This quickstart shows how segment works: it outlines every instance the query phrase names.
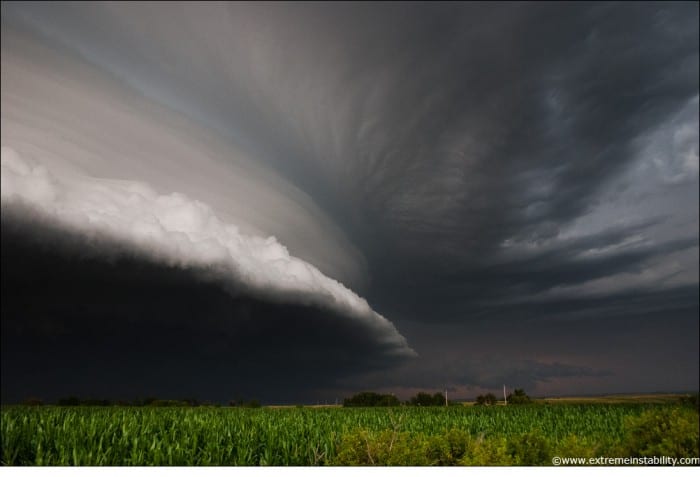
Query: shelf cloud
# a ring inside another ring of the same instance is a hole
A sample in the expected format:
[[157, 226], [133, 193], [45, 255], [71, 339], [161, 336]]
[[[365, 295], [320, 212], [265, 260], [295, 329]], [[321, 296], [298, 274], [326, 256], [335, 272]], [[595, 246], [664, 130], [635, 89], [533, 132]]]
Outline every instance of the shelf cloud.
[[[234, 368], [240, 387], [275, 399], [274, 381], [284, 382], [288, 397], [337, 397], [337, 393], [384, 386], [399, 394], [445, 386], [468, 396], [511, 380], [547, 394], [698, 389], [698, 235], [698, 3], [489, 4], [440, 2], [350, 3], [63, 3], [3, 2], [2, 7], [2, 113], [3, 303], [3, 372], [17, 384], [3, 386], [3, 397], [25, 396], [43, 362], [26, 350], [47, 351], [69, 363], [44, 375], [45, 389], [71, 389], [64, 381], [94, 372], [79, 357], [94, 353], [113, 378], [89, 382], [149, 388], [148, 374], [165, 376], [155, 392], [175, 388], [176, 373], [165, 362], [187, 370], [185, 380], [220, 397], [234, 391], [227, 378]], [[128, 380], [110, 356], [120, 356], [144, 376]], [[179, 356], [171, 347], [188, 348], [192, 361]], [[128, 360], [118, 345], [121, 341], [135, 350]]]
[[[87, 238], [86, 244], [95, 248], [94, 254], [106, 253], [142, 255], [148, 259], [172, 267], [199, 270], [202, 278], [216, 283], [225, 288], [278, 303], [318, 307], [355, 321], [374, 335], [375, 340], [389, 348], [389, 353], [410, 356], [416, 354], [408, 346], [405, 340], [388, 320], [371, 309], [367, 302], [335, 280], [328, 278], [312, 265], [290, 255], [287, 249], [273, 237], [259, 237], [242, 234], [235, 225], [221, 222], [207, 205], [177, 193], [161, 195], [144, 183], [108, 180], [79, 176], [64, 178], [55, 176], [42, 166], [29, 164], [10, 148], [2, 148], [2, 201], [4, 209], [18, 203], [24, 207], [23, 221], [29, 221], [28, 214], [35, 214], [39, 220]], [[100, 242], [121, 244], [122, 250], [110, 251], [108, 247], [100, 247]]]

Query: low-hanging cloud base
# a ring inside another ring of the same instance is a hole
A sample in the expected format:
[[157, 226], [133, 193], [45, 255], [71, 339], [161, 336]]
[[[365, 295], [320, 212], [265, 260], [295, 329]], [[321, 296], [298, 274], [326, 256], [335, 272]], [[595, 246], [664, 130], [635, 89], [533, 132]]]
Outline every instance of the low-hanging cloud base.
[[236, 294], [203, 280], [196, 271], [167, 265], [136, 255], [99, 254], [93, 243], [87, 250], [85, 237], [44, 224], [24, 220], [20, 209], [3, 207], [2, 230], [2, 402], [15, 402], [32, 395], [51, 400], [69, 394], [129, 399], [153, 395], [174, 398], [190, 396], [221, 401], [250, 396], [269, 402], [291, 402], [313, 398], [303, 390], [331, 386], [339, 379], [363, 372], [389, 368], [403, 361], [368, 328], [335, 312], [312, 305], [278, 303], [243, 293]]
[[389, 368], [416, 354], [388, 320], [372, 310], [366, 301], [313, 266], [293, 256], [273, 237], [263, 238], [242, 233], [235, 225], [221, 221], [207, 205], [181, 194], [161, 195], [144, 183], [98, 179], [83, 175], [55, 175], [43, 166], [23, 160], [13, 149], [2, 147], [2, 315], [3, 399], [17, 400], [30, 395], [55, 398], [60, 392], [130, 397], [168, 393], [169, 397], [193, 395], [224, 400], [240, 394], [271, 400], [304, 398], [303, 389], [332, 385], [336, 380], [362, 372]]

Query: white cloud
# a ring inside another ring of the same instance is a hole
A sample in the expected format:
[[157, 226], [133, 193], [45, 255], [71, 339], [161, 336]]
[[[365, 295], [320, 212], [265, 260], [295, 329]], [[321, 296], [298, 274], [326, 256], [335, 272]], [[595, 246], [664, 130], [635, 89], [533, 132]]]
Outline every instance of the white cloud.
[[337, 281], [325, 276], [314, 266], [289, 254], [288, 250], [273, 237], [263, 237], [245, 234], [236, 225], [222, 221], [208, 205], [179, 193], [161, 194], [145, 183], [120, 180], [107, 180], [76, 174], [55, 175], [39, 164], [31, 164], [11, 148], [2, 146], [2, 207], [23, 206], [35, 212], [39, 220], [51, 220], [56, 226], [96, 239], [115, 240], [126, 248], [112, 253], [141, 253], [160, 263], [200, 271], [203, 279], [215, 281], [233, 293], [245, 292], [274, 302], [308, 305], [330, 310], [369, 329], [377, 342], [389, 348], [391, 354], [410, 356], [414, 354], [404, 339], [387, 319], [371, 309], [367, 302]]

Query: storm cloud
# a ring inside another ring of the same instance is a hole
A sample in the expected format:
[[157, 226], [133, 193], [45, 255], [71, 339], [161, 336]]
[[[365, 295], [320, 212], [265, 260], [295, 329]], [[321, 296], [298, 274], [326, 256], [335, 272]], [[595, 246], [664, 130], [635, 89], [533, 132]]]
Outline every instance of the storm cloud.
[[[284, 356], [324, 356], [359, 346], [355, 366], [332, 358], [313, 384], [293, 386], [302, 396], [329, 396], [371, 386], [401, 392], [450, 386], [464, 396], [502, 384], [519, 384], [543, 393], [644, 391], [698, 388], [698, 3], [502, 3], [255, 4], [251, 3], [53, 3], [3, 3], [2, 69], [3, 225], [18, 221], [16, 210], [40, 209], [53, 220], [23, 217], [20, 236], [35, 236], [31, 224], [53, 230], [42, 243], [73, 233], [79, 242], [104, 227], [72, 213], [121, 203], [113, 216], [131, 220], [143, 210], [158, 218], [169, 238], [162, 240], [111, 221], [108, 246], [100, 242], [91, 258], [108, 274], [145, 265], [160, 271], [147, 275], [156, 295], [169, 272], [184, 278], [179, 287], [223, 294], [221, 300], [250, 300], [259, 317], [291, 315], [308, 330], [321, 326], [338, 347], [284, 338], [286, 327], [267, 343]], [[236, 326], [229, 338], [265, 344], [253, 324]], [[56, 251], [68, 271], [83, 269], [74, 253]], [[116, 257], [142, 265], [108, 265], [124, 246], [132, 253]], [[15, 276], [3, 267], [3, 299]], [[228, 245], [234, 237], [251, 252], [233, 253]], [[21, 182], [17, 167], [32, 171], [33, 183]], [[107, 297], [99, 310], [118, 309]], [[258, 326], [278, 325], [278, 319], [265, 318]], [[9, 304], [2, 323], [19, 308]], [[640, 368], [648, 370], [645, 381], [634, 377]], [[279, 267], [266, 258], [272, 255], [283, 257]], [[251, 376], [250, 388], [265, 388]], [[59, 186], [36, 187], [42, 179]], [[185, 233], [184, 243], [169, 232]], [[124, 277], [119, 287], [134, 289]], [[314, 310], [305, 321], [301, 309]]]
[[[396, 354], [414, 354], [389, 322], [370, 308], [366, 302], [336, 281], [325, 276], [312, 266], [294, 257], [272, 237], [263, 238], [241, 234], [236, 226], [220, 222], [207, 205], [179, 194], [159, 195], [146, 184], [121, 181], [107, 181], [77, 176], [70, 179], [58, 178], [41, 166], [32, 166], [24, 161], [12, 150], [5, 148], [2, 152], [2, 205], [10, 211], [23, 206], [22, 219], [26, 222], [53, 222], [58, 230], [63, 228], [79, 237], [87, 237], [82, 253], [110, 256], [109, 247], [100, 248], [100, 242], [112, 241], [160, 263], [176, 268], [198, 270], [209, 281], [217, 282], [225, 289], [229, 288], [272, 301], [318, 307], [346, 316], [373, 330], [377, 341], [394, 346]], [[99, 250], [89, 252], [90, 245]], [[114, 252], [117, 257], [125, 252]]]
[[115, 252], [125, 245], [118, 240], [86, 238], [82, 231], [71, 232], [26, 217], [31, 210], [14, 208], [3, 210], [2, 293], [8, 297], [2, 304], [3, 387], [11, 392], [17, 389], [54, 400], [67, 392], [127, 399], [162, 394], [173, 397], [198, 396], [224, 401], [234, 397], [255, 397], [282, 402], [313, 398], [307, 387], [333, 384], [334, 380], [375, 369], [387, 369], [414, 353], [403, 345], [392, 343], [398, 336], [395, 331], [383, 334], [377, 324], [344, 311], [297, 300], [272, 299], [273, 290], [262, 296], [250, 291], [246, 282], [229, 280], [226, 287], [220, 286], [221, 277], [202, 279], [206, 270], [170, 265], [142, 253]]

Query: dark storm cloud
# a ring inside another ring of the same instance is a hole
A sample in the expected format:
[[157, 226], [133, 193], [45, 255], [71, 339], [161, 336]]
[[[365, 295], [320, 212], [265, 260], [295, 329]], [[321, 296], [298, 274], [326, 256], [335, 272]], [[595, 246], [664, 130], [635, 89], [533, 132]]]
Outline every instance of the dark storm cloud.
[[[533, 388], [537, 383], [546, 382], [556, 378], [600, 377], [613, 375], [610, 371], [592, 369], [588, 367], [576, 366], [559, 363], [543, 363], [527, 360], [514, 366], [506, 363], [498, 363], [472, 369], [472, 375], [466, 374], [459, 382], [466, 384], [478, 385], [489, 388], [496, 388], [505, 383], [509, 383], [514, 387]], [[477, 367], [472, 364], [472, 368]]]
[[[332, 220], [300, 239], [285, 229], [307, 229], [287, 220], [273, 233], [332, 278], [357, 277], [370, 304], [398, 326], [422, 357], [387, 380], [397, 386], [432, 385], [439, 381], [471, 386], [492, 386], [505, 379], [536, 387], [562, 379], [602, 379], [620, 375], [623, 384], [638, 385], [631, 374], [643, 362], [663, 386], [697, 387], [697, 365], [658, 357], [698, 355], [698, 348], [682, 330], [697, 330], [698, 276], [698, 3], [414, 3], [365, 4], [212, 4], [3, 4], [3, 21], [64, 49], [158, 103], [223, 136], [304, 192]], [[627, 337], [602, 341], [591, 327], [605, 324], [620, 332], [640, 322], [635, 341], [647, 342], [669, 323], [675, 326], [650, 362]], [[500, 326], [505, 340], [526, 334], [532, 348], [500, 350], [507, 365], [488, 365], [484, 340], [500, 341]], [[334, 253], [313, 252], [327, 241], [344, 258], [323, 269]], [[540, 361], [538, 349], [551, 349], [558, 353]], [[431, 370], [444, 369], [437, 380], [423, 379]], [[566, 337], [566, 325], [576, 329], [579, 341]], [[3, 132], [3, 145], [14, 146], [12, 134]], [[475, 345], [477, 349], [462, 349], [458, 337]], [[325, 240], [326, 233], [337, 228], [337, 238]], [[435, 356], [434, 349], [444, 349], [449, 358]], [[352, 266], [362, 255], [368, 266]], [[41, 143], [47, 135], [35, 134], [33, 141]], [[597, 362], [599, 354], [616, 365]], [[435, 336], [438, 325], [450, 331]]]
[[474, 389], [501, 389], [506, 382], [508, 386], [532, 389], [539, 384], [550, 382], [555, 379], [597, 378], [615, 376], [610, 370], [587, 367], [555, 362], [550, 363], [531, 360], [509, 361], [494, 355], [487, 358], [473, 357], [460, 360], [445, 360], [427, 361], [415, 366], [400, 368], [391, 375], [375, 373], [358, 380], [348, 379], [343, 384], [355, 387], [370, 386], [400, 390], [404, 387], [431, 389], [446, 389], [451, 392], [463, 390], [465, 386]]
[[637, 156], [635, 140], [645, 135], [698, 94], [697, 4], [435, 4], [372, 5], [182, 4], [165, 9], [158, 4], [115, 6], [91, 5], [11, 6], [9, 13], [54, 40], [65, 42], [89, 59], [165, 103], [245, 139], [259, 159], [275, 166], [321, 203], [372, 260], [372, 274], [394, 264], [395, 278], [407, 274], [400, 264], [421, 261], [423, 274], [443, 268], [443, 261], [471, 264], [491, 260], [504, 240], [525, 243], [556, 237], [569, 222], [594, 208], [600, 188], [622, 173]]
[[[415, 253], [475, 257], [509, 237], [548, 236], [562, 223], [591, 207], [592, 196], [611, 175], [619, 173], [634, 157], [630, 142], [679, 108], [697, 92], [696, 4], [646, 4], [632, 6], [604, 4], [505, 4], [493, 6], [448, 4], [350, 5], [182, 5], [166, 9], [156, 4], [105, 7], [100, 5], [17, 7], [8, 9], [50, 37], [77, 47], [86, 57], [183, 110], [206, 118], [260, 147], [273, 147], [259, 156], [279, 168], [347, 220], [360, 205], [360, 222], [343, 226], [374, 230]], [[175, 102], [175, 95], [187, 97], [192, 105]], [[122, 48], [140, 41], [141, 48]]]
[[[463, 315], [464, 319], [425, 327], [418, 322], [402, 324], [402, 330], [419, 353], [419, 360], [401, 366], [389, 373], [371, 373], [364, 377], [343, 381], [347, 389], [378, 388], [406, 396], [421, 388], [435, 391], [447, 388], [453, 396], [470, 396], [489, 391], [498, 392], [504, 384], [510, 388], [519, 386], [540, 395], [560, 394], [628, 392], [632, 389], [639, 392], [678, 391], [697, 389], [698, 383], [697, 341], [700, 306], [696, 285], [662, 290], [634, 290], [602, 297], [568, 297], [537, 302], [461, 308], [455, 305], [450, 312]], [[417, 312], [424, 316], [428, 309]]]
[[402, 361], [370, 328], [335, 312], [311, 305], [277, 303], [250, 295], [243, 286], [238, 292], [223, 289], [217, 283], [204, 281], [195, 270], [165, 265], [141, 253], [124, 253], [122, 243], [85, 237], [26, 219], [28, 212], [3, 210], [2, 235], [2, 399], [8, 403], [34, 394], [49, 399], [71, 394], [130, 398], [149, 395], [177, 398], [195, 396], [222, 401], [236, 397], [254, 397], [275, 402], [311, 399], [310, 388], [332, 386], [338, 379], [370, 370], [390, 367]]
[[[639, 224], [612, 227], [597, 234], [564, 240], [534, 248], [523, 254], [496, 258], [489, 264], [454, 265], [428, 272], [420, 264], [403, 278], [398, 278], [400, 284], [394, 301], [401, 301], [401, 309], [415, 319], [430, 315], [430, 321], [463, 321], [466, 314], [471, 319], [501, 313], [507, 314], [508, 303], [515, 303], [515, 307], [527, 306], [532, 302], [546, 302], [549, 297], [537, 295], [557, 287], [584, 285], [589, 281], [626, 273], [641, 273], [649, 267], [649, 263], [673, 252], [697, 249], [697, 238], [684, 238], [657, 244], [640, 241], [626, 246], [621, 246], [650, 227], [664, 221], [656, 218]], [[593, 307], [600, 300], [580, 295], [561, 299], [557, 302], [570, 302], [573, 309], [582, 307], [588, 299]], [[605, 294], [624, 299], [636, 291], [611, 287]], [[649, 287], [638, 287], [637, 293], [657, 295], [658, 280]], [[376, 279], [387, 278], [380, 273]], [[673, 306], [673, 300], [667, 300], [668, 305]]]
[[[81, 251], [109, 259], [124, 254], [140, 254], [155, 262], [196, 272], [202, 280], [214, 282], [234, 296], [244, 292], [267, 301], [318, 307], [346, 317], [373, 330], [373, 334], [387, 344], [392, 343], [397, 354], [413, 355], [405, 340], [388, 320], [372, 310], [368, 303], [338, 282], [322, 274], [318, 269], [292, 255], [273, 237], [263, 237], [242, 233], [236, 225], [222, 221], [209, 206], [179, 193], [163, 195], [152, 189], [148, 184], [130, 181], [107, 181], [84, 175], [56, 175], [44, 167], [26, 161], [10, 148], [2, 147], [2, 186], [3, 214], [24, 219], [27, 228], [47, 224], [85, 239], [87, 246]], [[99, 247], [100, 242], [105, 240], [119, 247]]]

